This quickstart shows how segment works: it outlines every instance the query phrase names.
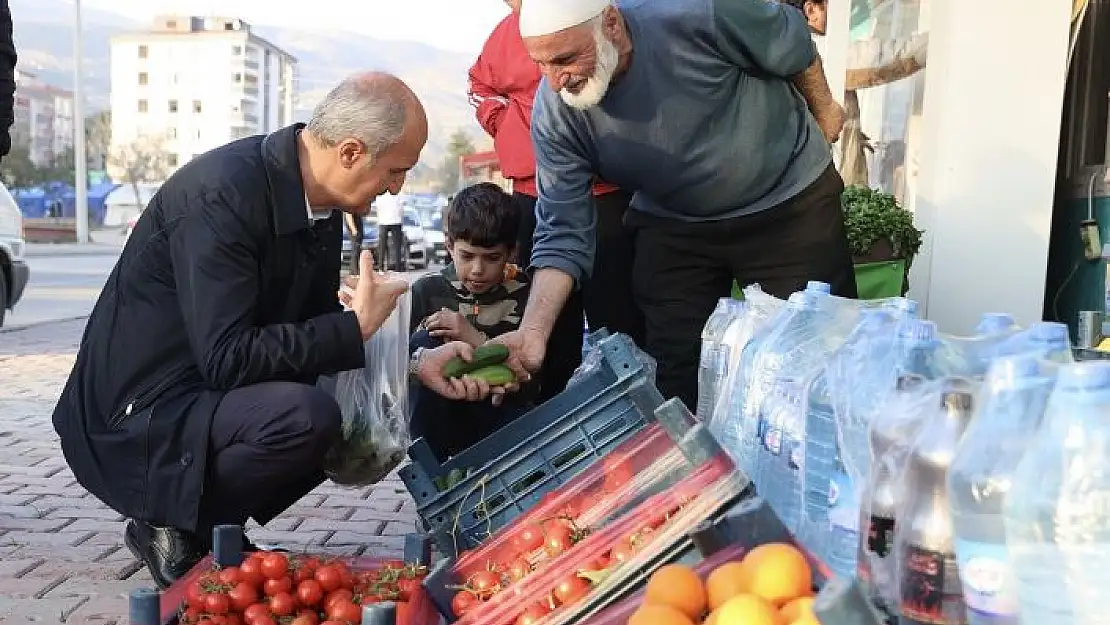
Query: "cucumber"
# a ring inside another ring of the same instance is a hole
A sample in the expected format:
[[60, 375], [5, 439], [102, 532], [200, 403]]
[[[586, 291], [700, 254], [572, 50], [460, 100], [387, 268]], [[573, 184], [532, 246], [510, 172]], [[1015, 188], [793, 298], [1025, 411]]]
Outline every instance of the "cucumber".
[[458, 378], [483, 368], [500, 364], [507, 360], [509, 356], [509, 351], [507, 347], [498, 343], [490, 343], [474, 349], [474, 359], [469, 363], [458, 357], [453, 358], [444, 366], [443, 375], [448, 378]]
[[494, 364], [466, 374], [470, 377], [481, 379], [485, 381], [492, 386], [503, 386], [513, 382], [516, 378], [512, 370], [508, 367], [502, 364]]

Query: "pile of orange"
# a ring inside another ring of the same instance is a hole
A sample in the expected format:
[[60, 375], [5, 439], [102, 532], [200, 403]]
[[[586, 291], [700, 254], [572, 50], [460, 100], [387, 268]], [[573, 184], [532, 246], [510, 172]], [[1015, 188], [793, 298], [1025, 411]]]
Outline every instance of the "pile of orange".
[[692, 568], [676, 564], [664, 566], [655, 572], [648, 581], [641, 607], [626, 621], [628, 625], [820, 625], [813, 613], [812, 572], [806, 557], [793, 544], [773, 543], [754, 548], [740, 561], [723, 564], [712, 571], [704, 582]]

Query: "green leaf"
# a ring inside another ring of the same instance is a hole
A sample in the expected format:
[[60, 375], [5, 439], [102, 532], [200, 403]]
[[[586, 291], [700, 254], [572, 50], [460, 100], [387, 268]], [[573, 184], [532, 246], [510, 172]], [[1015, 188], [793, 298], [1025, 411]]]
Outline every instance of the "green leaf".
[[876, 243], [885, 239], [891, 244], [895, 258], [905, 259], [908, 267], [921, 248], [923, 231], [915, 227], [912, 213], [904, 209], [893, 195], [861, 186], [850, 186], [843, 191], [842, 200], [848, 241], [853, 256], [860, 257], [868, 255]]

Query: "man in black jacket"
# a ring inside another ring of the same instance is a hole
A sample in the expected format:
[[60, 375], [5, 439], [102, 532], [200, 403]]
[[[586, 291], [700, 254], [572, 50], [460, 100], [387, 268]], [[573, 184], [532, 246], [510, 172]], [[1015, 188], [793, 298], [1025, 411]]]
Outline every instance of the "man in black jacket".
[[[361, 274], [351, 291], [339, 292], [342, 228], [341, 210], [362, 216], [378, 194], [398, 192], [427, 140], [427, 118], [417, 98], [399, 79], [383, 74], [361, 74], [345, 81], [323, 98], [309, 123], [234, 142], [195, 158], [168, 179], [145, 209], [90, 316], [74, 368], [52, 417], [66, 458], [80, 484], [129, 520], [125, 544], [146, 563], [157, 583], [164, 587], [189, 570], [208, 548], [212, 525], [269, 521], [325, 480], [321, 461], [340, 434], [341, 416], [335, 399], [315, 386], [318, 376], [377, 364], [364, 362], [364, 343], [388, 317], [407, 284], [375, 274], [369, 251], [362, 254]], [[445, 381], [439, 372], [450, 357], [471, 354], [469, 346], [453, 343], [414, 358], [409, 372], [447, 398], [479, 400], [490, 393], [480, 380]], [[352, 310], [341, 309], [338, 295]]]
[[11, 147], [10, 129], [14, 121], [15, 70], [17, 62], [17, 56], [13, 40], [13, 25], [8, 0], [0, 0], [0, 157], [7, 156]]

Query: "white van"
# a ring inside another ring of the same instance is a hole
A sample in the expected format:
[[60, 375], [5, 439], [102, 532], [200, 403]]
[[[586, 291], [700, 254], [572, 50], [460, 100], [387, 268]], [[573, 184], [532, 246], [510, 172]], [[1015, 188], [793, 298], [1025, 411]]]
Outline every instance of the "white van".
[[14, 199], [4, 185], [0, 183], [0, 326], [2, 326], [7, 312], [20, 300], [29, 279], [29, 269], [24, 259], [25, 245], [23, 230], [23, 217]]

